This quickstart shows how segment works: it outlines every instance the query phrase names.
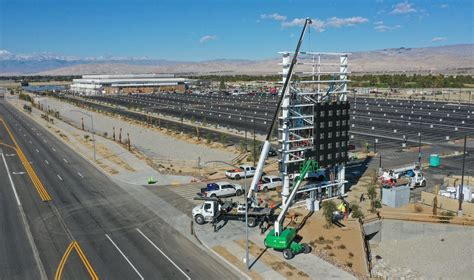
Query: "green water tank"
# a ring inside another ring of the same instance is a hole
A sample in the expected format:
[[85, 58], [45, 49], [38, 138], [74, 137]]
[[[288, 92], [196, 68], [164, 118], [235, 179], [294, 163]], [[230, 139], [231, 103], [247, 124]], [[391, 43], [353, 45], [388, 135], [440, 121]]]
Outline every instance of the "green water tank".
[[438, 154], [431, 154], [429, 158], [429, 163], [431, 167], [438, 167], [440, 164], [440, 158]]

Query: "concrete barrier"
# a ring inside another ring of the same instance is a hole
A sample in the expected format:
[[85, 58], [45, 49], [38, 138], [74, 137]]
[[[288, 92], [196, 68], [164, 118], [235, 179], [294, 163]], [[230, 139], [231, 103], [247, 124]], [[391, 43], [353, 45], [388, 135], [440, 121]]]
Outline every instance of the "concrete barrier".
[[[455, 212], [458, 210], [458, 200], [456, 199], [449, 198], [438, 195], [438, 208], [440, 209], [447, 210]], [[435, 196], [435, 194], [427, 192], [422, 191], [421, 196], [421, 202], [424, 204], [428, 205], [433, 206], [433, 200]], [[472, 203], [467, 202], [463, 202], [462, 206], [464, 214], [471, 217], [474, 217], [474, 204]]]

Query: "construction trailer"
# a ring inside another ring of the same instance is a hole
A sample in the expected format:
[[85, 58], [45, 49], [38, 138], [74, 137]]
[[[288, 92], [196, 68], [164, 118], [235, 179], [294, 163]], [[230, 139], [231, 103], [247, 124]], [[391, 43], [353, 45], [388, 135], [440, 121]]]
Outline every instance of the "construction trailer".
[[[303, 185], [304, 179], [309, 172], [316, 172], [321, 167], [329, 168], [332, 172], [331, 181], [328, 185], [319, 185], [303, 190], [312, 194], [310, 199], [315, 197], [314, 193], [323, 187], [330, 189], [333, 197], [338, 197], [344, 195], [345, 173], [345, 163], [348, 157], [349, 123], [349, 105], [347, 101], [348, 65], [348, 53], [335, 53], [301, 52], [300, 50], [305, 34], [312, 21], [307, 18], [294, 53], [282, 52], [282, 81], [283, 85], [277, 108], [268, 131], [248, 194], [249, 203], [257, 203], [254, 194], [261, 177], [270, 146], [273, 129], [278, 121], [278, 140], [280, 147], [279, 168], [283, 181], [281, 210], [274, 224], [274, 229], [269, 232], [265, 239], [265, 246], [281, 251], [286, 259], [290, 259], [295, 255], [302, 252], [307, 253], [312, 249], [307, 245], [295, 242], [296, 229], [289, 227], [283, 229], [283, 221], [289, 208], [294, 204], [299, 188]], [[300, 67], [299, 72], [294, 67]]]

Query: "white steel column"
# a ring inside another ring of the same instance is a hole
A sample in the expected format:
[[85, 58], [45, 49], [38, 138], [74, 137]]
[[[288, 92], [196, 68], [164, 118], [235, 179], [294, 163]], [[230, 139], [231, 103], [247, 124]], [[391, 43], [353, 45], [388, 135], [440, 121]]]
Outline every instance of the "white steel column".
[[[284, 95], [281, 108], [282, 134], [281, 137], [282, 148], [281, 159], [281, 173], [283, 182], [282, 193], [282, 202], [284, 206], [290, 193], [290, 181], [288, 171], [288, 167], [289, 155], [287, 151], [289, 150], [289, 142], [288, 144], [289, 136], [289, 125], [288, 121], [289, 111], [288, 113], [289, 105], [289, 95], [291, 86], [290, 85], [286, 88], [286, 92], [282, 92], [283, 96]], [[283, 78], [282, 81], [284, 85], [289, 69], [290, 60], [290, 56], [288, 53], [283, 55], [282, 60], [283, 64], [282, 75]]]

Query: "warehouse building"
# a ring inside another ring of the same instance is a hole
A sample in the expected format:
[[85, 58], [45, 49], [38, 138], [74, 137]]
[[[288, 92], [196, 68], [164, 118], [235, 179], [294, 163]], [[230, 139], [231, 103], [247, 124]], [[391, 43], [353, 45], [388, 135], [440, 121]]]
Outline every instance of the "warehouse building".
[[74, 79], [70, 89], [73, 93], [86, 95], [109, 94], [118, 94], [139, 93], [172, 92], [185, 92], [188, 86], [193, 80], [190, 79], [177, 77], [173, 74], [127, 74], [125, 75], [83, 75], [81, 79]]

